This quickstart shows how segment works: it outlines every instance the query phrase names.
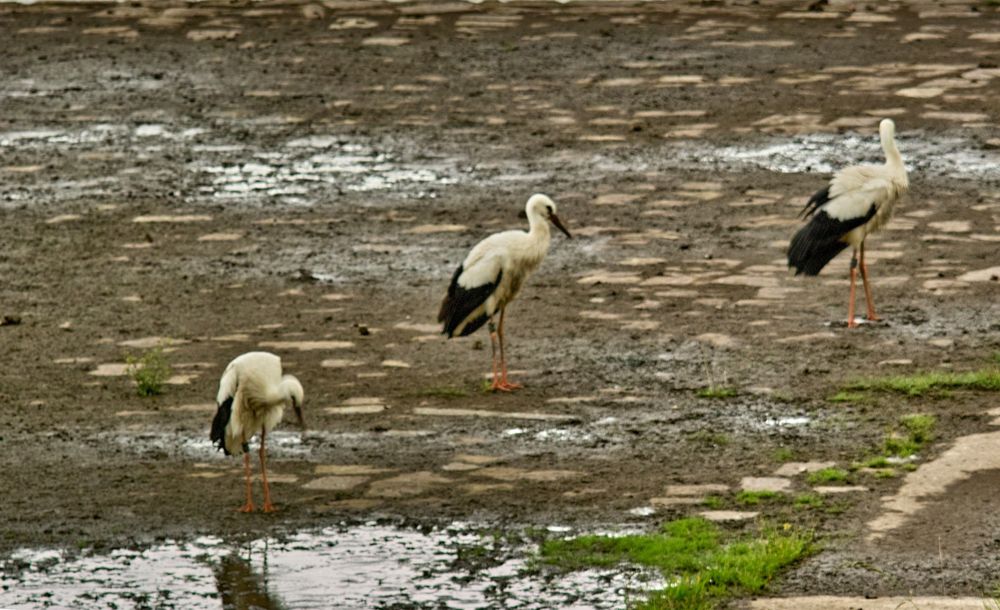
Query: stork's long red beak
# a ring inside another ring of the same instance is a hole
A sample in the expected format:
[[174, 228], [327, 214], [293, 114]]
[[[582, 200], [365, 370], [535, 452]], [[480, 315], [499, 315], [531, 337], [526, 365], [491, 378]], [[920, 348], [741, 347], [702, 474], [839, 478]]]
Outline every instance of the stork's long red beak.
[[293, 404], [293, 409], [300, 426], [304, 431], [306, 428], [306, 424], [304, 420], [303, 413], [301, 406], [297, 402]]
[[572, 236], [568, 230], [564, 226], [556, 214], [553, 213], [549, 215], [549, 220], [571, 240]]

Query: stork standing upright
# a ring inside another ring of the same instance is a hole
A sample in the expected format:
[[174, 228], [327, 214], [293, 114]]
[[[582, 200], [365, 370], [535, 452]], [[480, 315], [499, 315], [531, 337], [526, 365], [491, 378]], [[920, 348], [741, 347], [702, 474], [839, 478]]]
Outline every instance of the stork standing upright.
[[[474, 246], [454, 274], [438, 315], [438, 321], [443, 323], [443, 333], [449, 337], [470, 335], [488, 321], [492, 352], [493, 391], [510, 391], [521, 386], [508, 380], [504, 348], [504, 324], [506, 307], [517, 295], [524, 281], [539, 265], [547, 253], [550, 243], [549, 221], [571, 239], [570, 232], [563, 226], [556, 213], [556, 205], [547, 195], [535, 194], [528, 199], [525, 209], [529, 224], [529, 231], [511, 230], [491, 235]], [[494, 325], [493, 318], [499, 310], [499, 326]], [[496, 354], [499, 342], [499, 362]]]
[[263, 512], [271, 512], [275, 509], [271, 502], [266, 471], [266, 434], [281, 421], [284, 409], [288, 404], [293, 408], [301, 427], [305, 426], [301, 408], [304, 397], [303, 386], [293, 375], [282, 375], [281, 359], [277, 356], [266, 352], [249, 352], [236, 357], [226, 368], [221, 379], [217, 398], [218, 408], [212, 423], [210, 438], [227, 456], [243, 454], [246, 485], [246, 502], [239, 510], [243, 512], [253, 512], [255, 508], [252, 500], [249, 440], [257, 433], [260, 437], [259, 456], [263, 490]]
[[788, 254], [788, 265], [796, 269], [796, 274], [817, 275], [829, 261], [849, 245], [853, 248], [850, 266], [850, 288], [848, 314], [848, 328], [857, 326], [854, 317], [856, 276], [859, 266], [863, 282], [869, 320], [879, 320], [874, 307], [864, 255], [865, 237], [884, 226], [890, 218], [895, 205], [909, 188], [906, 170], [895, 142], [895, 123], [890, 119], [883, 119], [879, 126], [881, 144], [887, 160], [883, 165], [863, 165], [847, 167], [836, 173], [827, 187], [815, 193], [806, 204], [801, 217], [812, 217], [792, 238]]

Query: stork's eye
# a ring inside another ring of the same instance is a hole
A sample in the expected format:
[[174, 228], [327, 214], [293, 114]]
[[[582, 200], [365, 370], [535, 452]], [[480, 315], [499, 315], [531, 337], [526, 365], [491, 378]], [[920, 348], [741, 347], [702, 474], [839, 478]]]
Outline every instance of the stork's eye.
[[551, 215], [553, 214], [553, 210], [552, 207], [547, 205], [546, 208], [548, 214]]

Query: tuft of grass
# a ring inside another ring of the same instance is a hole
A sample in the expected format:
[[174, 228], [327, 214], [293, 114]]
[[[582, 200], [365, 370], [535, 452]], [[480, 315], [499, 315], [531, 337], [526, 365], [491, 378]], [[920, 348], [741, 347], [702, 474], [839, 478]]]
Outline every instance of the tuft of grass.
[[823, 506], [823, 498], [819, 495], [815, 493], [804, 493], [795, 497], [793, 503], [796, 508], [807, 508], [811, 509], [815, 508], [819, 508]]
[[879, 456], [868, 459], [864, 462], [862, 466], [869, 468], [884, 468], [889, 466], [888, 460], [886, 456]]
[[710, 386], [699, 389], [695, 394], [700, 398], [717, 399], [730, 398], [738, 395], [738, 391], [734, 388], [726, 386]]
[[909, 457], [918, 452], [925, 444], [933, 439], [933, 430], [936, 424], [936, 419], [933, 415], [921, 414], [911, 414], [900, 417], [900, 423], [906, 431], [905, 435], [890, 433], [883, 442], [886, 455], [900, 457]]
[[744, 505], [756, 505], [764, 501], [768, 501], [783, 497], [780, 493], [772, 491], [741, 491], [736, 497], [737, 503]]
[[707, 496], [702, 500], [702, 505], [706, 507], [714, 510], [721, 509], [724, 505], [724, 500], [717, 496]]
[[789, 448], [782, 447], [775, 450], [774, 457], [775, 461], [784, 463], [785, 462], [789, 462], [795, 460], [795, 454], [793, 450]]
[[807, 477], [807, 482], [811, 485], [826, 483], [843, 482], [847, 481], [849, 474], [846, 470], [830, 467], [809, 473]]
[[921, 414], [909, 414], [901, 417], [900, 422], [907, 431], [911, 439], [915, 442], [921, 445], [933, 440], [933, 430], [936, 423], [936, 419], [933, 415]]
[[894, 468], [884, 468], [876, 470], [874, 474], [875, 478], [880, 479], [895, 478], [897, 474]]
[[162, 348], [158, 347], [143, 352], [139, 357], [131, 355], [126, 356], [127, 374], [136, 384], [137, 391], [140, 396], [149, 396], [161, 394], [165, 383], [171, 374], [171, 368]]
[[540, 546], [541, 561], [568, 569], [578, 569], [612, 566], [622, 562], [629, 562], [659, 569], [671, 582], [666, 589], [653, 592], [634, 607], [643, 610], [707, 610], [726, 597], [760, 592], [782, 568], [793, 563], [810, 552], [812, 544], [812, 534], [794, 530], [788, 525], [781, 529], [767, 528], [754, 535], [724, 542], [717, 526], [701, 518], [687, 518], [667, 523], [657, 533], [617, 537], [599, 536], [583, 536], [567, 540], [547, 541]]
[[859, 392], [854, 392], [843, 390], [827, 399], [831, 402], [840, 403], [863, 403], [868, 401], [868, 397], [866, 394]]
[[903, 393], [910, 396], [920, 396], [933, 392], [955, 389], [990, 391], [1000, 391], [1000, 368], [994, 368], [961, 373], [949, 372], [938, 372], [922, 373], [913, 375], [863, 379], [851, 383], [844, 389]]

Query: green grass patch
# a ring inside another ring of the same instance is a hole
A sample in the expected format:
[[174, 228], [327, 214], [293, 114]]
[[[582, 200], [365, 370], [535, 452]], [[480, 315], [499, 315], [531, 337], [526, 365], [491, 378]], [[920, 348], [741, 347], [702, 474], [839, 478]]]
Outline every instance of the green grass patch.
[[793, 461], [795, 458], [795, 454], [793, 450], [789, 448], [782, 447], [775, 450], [774, 454], [774, 458], [777, 462], [781, 462], [781, 463]]
[[936, 419], [933, 415], [921, 414], [909, 414], [901, 417], [900, 422], [909, 434], [910, 438], [915, 442], [921, 445], [933, 440], [933, 431], [936, 424]]
[[710, 386], [697, 390], [696, 395], [701, 398], [718, 399], [729, 398], [737, 396], [739, 392], [734, 388], [726, 386]]
[[934, 438], [933, 430], [936, 424], [936, 419], [933, 415], [919, 414], [911, 414], [900, 417], [900, 423], [905, 432], [904, 434], [895, 433], [888, 434], [884, 442], [884, 450], [887, 455], [899, 457], [908, 457], [913, 455]]
[[843, 390], [829, 398], [829, 401], [837, 403], [863, 403], [868, 401], [868, 396], [861, 392], [855, 392]]
[[844, 390], [858, 390], [902, 393], [911, 396], [920, 396], [930, 393], [958, 389], [988, 391], [1000, 391], [1000, 367], [962, 373], [950, 372], [934, 372], [903, 376], [864, 379], [852, 382]]
[[796, 508], [810, 509], [822, 507], [824, 503], [823, 499], [819, 494], [813, 493], [804, 493], [795, 497], [793, 503]]
[[882, 469], [877, 469], [874, 473], [875, 478], [880, 479], [895, 478], [897, 474], [894, 468], [884, 468]]
[[876, 456], [865, 461], [862, 465], [868, 468], [884, 468], [890, 465], [887, 456]]
[[782, 497], [782, 494], [772, 491], [741, 491], [736, 497], [737, 503], [744, 505], [755, 505]]
[[583, 536], [567, 540], [550, 540], [541, 544], [540, 553], [543, 562], [566, 569], [608, 567], [627, 562], [659, 569], [672, 584], [664, 590], [651, 592], [647, 599], [636, 604], [635, 608], [645, 610], [707, 610], [726, 597], [753, 594], [762, 590], [782, 568], [798, 560], [811, 550], [812, 535], [786, 527], [782, 529], [765, 529], [752, 536], [726, 541], [715, 524], [699, 518], [685, 518], [665, 524], [660, 531], [650, 534], [615, 537], [601, 536]]
[[715, 510], [721, 509], [725, 505], [724, 501], [721, 497], [715, 496], [707, 496], [702, 500], [702, 505], [708, 508]]
[[140, 356], [126, 355], [127, 374], [136, 383], [137, 393], [141, 396], [149, 396], [161, 394], [165, 383], [171, 374], [171, 368], [161, 346], [143, 352]]
[[807, 476], [807, 482], [811, 485], [830, 483], [844, 482], [848, 480], [849, 474], [847, 471], [839, 468], [831, 467], [809, 473]]

